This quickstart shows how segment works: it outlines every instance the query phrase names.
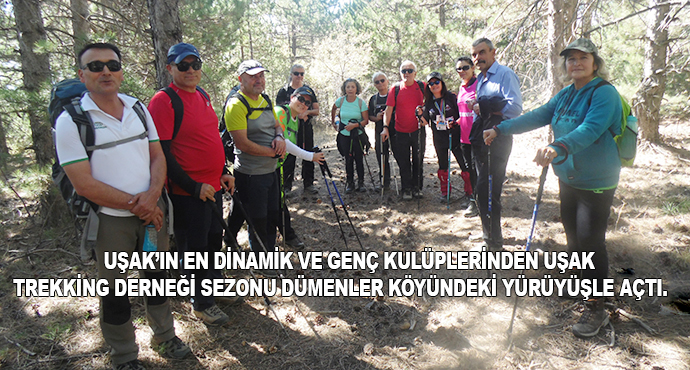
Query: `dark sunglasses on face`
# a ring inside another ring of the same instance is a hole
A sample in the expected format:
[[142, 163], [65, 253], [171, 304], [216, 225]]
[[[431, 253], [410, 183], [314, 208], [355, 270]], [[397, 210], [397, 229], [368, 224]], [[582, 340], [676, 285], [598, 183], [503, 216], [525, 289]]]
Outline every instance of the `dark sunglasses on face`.
[[308, 107], [309, 107], [313, 104], [312, 103], [311, 101], [306, 99], [300, 95], [298, 95], [297, 98], [299, 102], [304, 104]]
[[428, 82], [428, 85], [431, 86], [439, 84], [441, 84], [441, 81], [439, 80], [436, 80]]
[[180, 72], [184, 72], [188, 71], [191, 66], [196, 72], [202, 68], [202, 61], [198, 60], [197, 60], [191, 63], [182, 61], [182, 62], [176, 64], [177, 68]]
[[401, 73], [404, 74], [411, 74], [415, 72], [415, 70], [413, 69], [401, 69]]
[[472, 67], [468, 65], [463, 65], [465, 66], [457, 67], [456, 70], [457, 72], [466, 71], [467, 71]]
[[305, 72], [292, 72], [294, 76], [304, 76]]
[[110, 72], [117, 72], [121, 70], [121, 63], [116, 60], [110, 60], [106, 62], [98, 61], [93, 61], [86, 64], [82, 69], [87, 69], [92, 72], [102, 72], [105, 66], [107, 66]]
[[377, 85], [385, 82], [387, 80], [383, 79], [380, 79], [382, 80], [376, 80], [373, 82]]

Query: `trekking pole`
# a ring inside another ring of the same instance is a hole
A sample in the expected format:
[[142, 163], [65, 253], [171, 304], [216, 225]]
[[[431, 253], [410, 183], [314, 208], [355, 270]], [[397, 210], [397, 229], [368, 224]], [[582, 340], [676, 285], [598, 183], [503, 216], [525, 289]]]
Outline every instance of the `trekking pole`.
[[[365, 251], [357, 232], [347, 210], [347, 207], [342, 198], [332, 177], [332, 173], [331, 173], [325, 160], [321, 166], [321, 170], [325, 177], [327, 173], [330, 180], [343, 208], [344, 212], [351, 227], [359, 244], [362, 251]], [[330, 190], [329, 193], [330, 195]], [[343, 235], [344, 237], [344, 232]]]
[[493, 232], [492, 211], [492, 194], [493, 186], [492, 182], [491, 163], [491, 146], [488, 146], [487, 162], [488, 172], [488, 209], [489, 231], [489, 241], [493, 241]]
[[[349, 250], [346, 237], [343, 229], [341, 224], [340, 217], [338, 214], [335, 203], [333, 198], [325, 171], [328, 167], [325, 167], [325, 159], [323, 164], [319, 164], [322, 175], [324, 179], [331, 203], [339, 228], [347, 250]], [[320, 150], [318, 147], [313, 150], [318, 153]], [[330, 170], [328, 170], [329, 174], [330, 176]]]
[[378, 139], [381, 143], [380, 167], [380, 173], [379, 177], [381, 186], [381, 201], [383, 201], [384, 195], [384, 189], [383, 182], [385, 174], [386, 164], [384, 161], [385, 156], [384, 155], [384, 151], [383, 149], [384, 143], [379, 135]]
[[280, 189], [280, 209], [282, 221], [281, 226], [282, 246], [283, 250], [286, 250], [286, 208], [284, 188], [283, 168], [284, 160], [282, 164], [279, 161], [280, 167], [279, 175], [280, 177], [280, 183], [279, 181]]
[[[368, 162], [367, 158], [368, 150], [366, 154], [361, 140], [358, 135], [357, 141], [358, 140], [359, 141], [361, 150], [362, 150], [362, 155], [368, 171], [370, 178], [372, 182], [372, 186], [376, 189], [375, 181]], [[382, 182], [381, 185], [382, 187]]]
[[450, 178], [451, 162], [451, 158], [452, 136], [452, 130], [451, 132], [449, 127], [449, 139], [448, 158], [448, 162], [447, 183], [447, 209], [451, 208], [450, 207], [450, 201], [451, 187]]
[[[399, 170], [397, 173], [396, 170], [396, 166], [391, 165], [390, 156], [391, 151], [392, 153], [391, 147], [392, 143], [390, 135], [389, 136], [388, 140], [389, 145], [386, 150], [387, 156], [388, 158], [387, 163], [388, 165], [395, 184], [396, 195], [400, 195], [399, 191], [398, 182], [398, 177]], [[395, 159], [395, 154], [394, 157]]]
[[[526, 243], [526, 252], [529, 252], [533, 235], [535, 228], [538, 212], [539, 206], [541, 202], [542, 197], [546, 178], [548, 171], [548, 165], [543, 167], [540, 177], [539, 185], [532, 217], [530, 233], [529, 234]], [[516, 295], [510, 323], [507, 333], [510, 340], [509, 349], [512, 347], [512, 336], [513, 326], [519, 299], [520, 298]], [[523, 269], [520, 274], [524, 274], [525, 270]]]
[[[418, 190], [421, 195], [417, 197], [418, 201], [418, 212], [420, 208], [420, 203], [422, 188], [422, 165], [423, 161], [422, 144], [422, 137], [421, 135], [423, 127], [421, 123], [421, 118], [422, 116], [417, 109], [421, 109], [421, 106], [417, 106], [415, 110], [415, 114], [417, 118], [418, 122], [418, 129], [417, 133], [418, 135], [418, 167], [417, 165], [418, 172], [418, 176], [417, 180], [418, 184]], [[413, 166], [414, 169], [414, 163]]]
[[[267, 251], [256, 230], [253, 226], [251, 220], [246, 213], [242, 204], [237, 195], [236, 191], [232, 196], [238, 207], [243, 214], [247, 222], [250, 226], [254, 232], [255, 236], [259, 242], [264, 251]], [[273, 314], [282, 330], [289, 336], [287, 330], [282, 323], [277, 313], [274, 309], [272, 304], [268, 297], [264, 291], [262, 291], [264, 302]], [[213, 211], [213, 213], [219, 221], [226, 232], [228, 231], [228, 225], [223, 218], [221, 211], [214, 205], [216, 204], [211, 203], [211, 207]], [[258, 285], [259, 283], [258, 279], [255, 275], [252, 268], [250, 268], [249, 272], [253, 279]]]

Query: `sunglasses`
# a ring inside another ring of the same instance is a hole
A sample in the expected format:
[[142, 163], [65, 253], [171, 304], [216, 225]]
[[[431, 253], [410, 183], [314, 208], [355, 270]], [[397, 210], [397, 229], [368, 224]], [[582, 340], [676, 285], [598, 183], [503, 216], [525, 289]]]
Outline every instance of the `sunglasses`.
[[295, 76], [304, 76], [305, 72], [293, 72], [291, 73]]
[[463, 65], [465, 66], [457, 67], [456, 70], [457, 72], [466, 71], [467, 71], [472, 67], [468, 65]]
[[185, 72], [188, 71], [191, 66], [196, 72], [202, 68], [202, 61], [198, 60], [197, 60], [191, 63], [182, 61], [182, 62], [176, 64], [177, 69], [181, 72]]
[[299, 102], [304, 104], [308, 107], [310, 107], [312, 105], [312, 101], [305, 99], [303, 96], [299, 95], [298, 94], [297, 98]]
[[439, 80], [434, 80], [436, 81], [432, 81], [428, 82], [429, 87], [430, 86], [433, 86], [439, 84], [441, 84], [441, 81]]
[[373, 82], [377, 85], [385, 82], [387, 80], [383, 79], [380, 79], [382, 80], [376, 80]]
[[98, 61], [93, 61], [86, 64], [82, 69], [87, 69], [92, 72], [102, 72], [105, 66], [107, 66], [110, 72], [116, 72], [120, 71], [122, 67], [120, 62], [116, 60], [110, 60], [106, 62]]
[[401, 73], [404, 74], [411, 74], [415, 72], [415, 70], [413, 69], [401, 69]]

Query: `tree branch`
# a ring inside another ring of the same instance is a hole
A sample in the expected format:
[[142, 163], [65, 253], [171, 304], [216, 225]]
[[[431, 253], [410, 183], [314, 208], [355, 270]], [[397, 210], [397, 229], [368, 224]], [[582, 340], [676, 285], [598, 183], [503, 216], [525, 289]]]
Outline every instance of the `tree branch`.
[[645, 8], [622, 17], [589, 30], [583, 34], [583, 37], [589, 38], [589, 35], [593, 32], [598, 30], [621, 22], [625, 20], [643, 13], [654, 9], [662, 6], [671, 5], [682, 5], [681, 8], [686, 6], [690, 1], [681, 2], [679, 1], [668, 1], [670, 2], [660, 3], [650, 7]]

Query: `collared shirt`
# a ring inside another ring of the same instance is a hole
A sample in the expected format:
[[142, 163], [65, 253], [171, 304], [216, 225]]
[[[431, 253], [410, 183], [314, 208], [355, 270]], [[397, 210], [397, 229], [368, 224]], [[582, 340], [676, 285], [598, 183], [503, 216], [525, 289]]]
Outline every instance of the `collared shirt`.
[[509, 68], [499, 64], [496, 60], [487, 71], [480, 73], [477, 77], [476, 97], [493, 97], [495, 96], [504, 98], [507, 102], [506, 106], [500, 111], [505, 119], [511, 119], [519, 116], [522, 112], [522, 100], [519, 81], [517, 75]]
[[[136, 140], [112, 147], [95, 150], [91, 155], [90, 164], [93, 178], [124, 192], [131, 194], [137, 194], [148, 190], [150, 185], [150, 153], [149, 143], [159, 140], [156, 127], [148, 111], [144, 108], [145, 115], [147, 120], [148, 138]], [[136, 136], [145, 131], [143, 123], [133, 108], [138, 99], [118, 93], [118, 97], [124, 106], [122, 119], [119, 120], [100, 109], [91, 98], [90, 94], [85, 94], [81, 99], [81, 105], [83, 110], [89, 113], [94, 125], [95, 145], [101, 145]], [[89, 160], [87, 153], [79, 137], [79, 131], [68, 112], [63, 112], [56, 121], [55, 136], [57, 153], [60, 163], [63, 167], [81, 161]], [[102, 207], [100, 212], [114, 217], [129, 217], [134, 215], [130, 212], [125, 210]]]

